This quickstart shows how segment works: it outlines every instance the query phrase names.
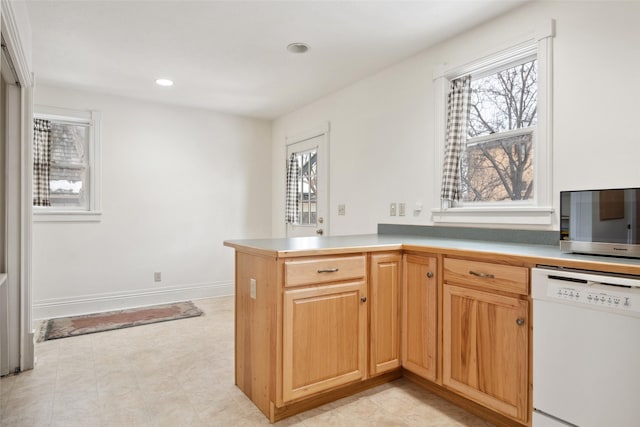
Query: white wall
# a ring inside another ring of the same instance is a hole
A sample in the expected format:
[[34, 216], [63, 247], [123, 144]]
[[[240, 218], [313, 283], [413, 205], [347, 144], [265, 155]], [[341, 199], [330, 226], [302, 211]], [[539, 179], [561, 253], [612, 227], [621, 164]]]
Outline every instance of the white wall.
[[[554, 40], [553, 149], [553, 190], [556, 215], [559, 209], [559, 190], [639, 186], [640, 129], [637, 125], [640, 82], [634, 74], [640, 67], [640, 28], [636, 22], [640, 12], [640, 2], [590, 2], [534, 2], [422, 52], [418, 55], [277, 119], [273, 126], [273, 235], [283, 236], [285, 137], [329, 121], [331, 125], [330, 140], [330, 210], [331, 234], [375, 233], [378, 223], [432, 225], [430, 209], [436, 207], [438, 189], [434, 187], [433, 170], [440, 171], [441, 165], [434, 164], [434, 121], [433, 70], [441, 64], [460, 64], [470, 61], [532, 32], [538, 24], [549, 19], [556, 19], [556, 36]], [[407, 217], [388, 217], [389, 202], [407, 202]], [[413, 216], [412, 209], [417, 200], [425, 207], [420, 216]], [[337, 204], [346, 203], [346, 216], [337, 216]], [[549, 228], [558, 229], [557, 221]]]
[[[37, 104], [84, 110], [95, 109], [102, 113], [102, 220], [98, 223], [33, 223], [33, 273], [34, 319], [221, 294], [233, 294], [234, 261], [233, 250], [223, 246], [223, 240], [248, 237], [269, 237], [271, 222], [270, 154], [271, 124], [266, 121], [221, 114], [203, 110], [174, 107], [99, 94], [38, 85], [35, 95]], [[153, 272], [162, 272], [162, 283], [153, 282]]]

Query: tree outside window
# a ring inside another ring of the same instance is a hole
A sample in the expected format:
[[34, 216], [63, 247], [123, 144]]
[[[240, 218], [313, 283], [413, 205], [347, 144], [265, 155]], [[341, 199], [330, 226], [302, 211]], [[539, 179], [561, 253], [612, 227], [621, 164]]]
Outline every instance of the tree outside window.
[[502, 70], [480, 78], [474, 78], [471, 83], [471, 94], [467, 144], [462, 160], [461, 170], [463, 202], [492, 202], [529, 200], [533, 198], [534, 174], [533, 168], [534, 146], [534, 131], [537, 120], [537, 61], [529, 59], [528, 61]]

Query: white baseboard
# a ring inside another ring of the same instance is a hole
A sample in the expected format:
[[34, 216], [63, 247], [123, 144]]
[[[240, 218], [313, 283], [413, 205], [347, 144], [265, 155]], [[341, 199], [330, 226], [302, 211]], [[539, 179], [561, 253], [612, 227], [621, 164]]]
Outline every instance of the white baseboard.
[[34, 301], [33, 306], [33, 316], [34, 321], [53, 318], [124, 309], [173, 302], [234, 295], [234, 282], [216, 282], [210, 283], [176, 286], [123, 292], [88, 295], [73, 297]]

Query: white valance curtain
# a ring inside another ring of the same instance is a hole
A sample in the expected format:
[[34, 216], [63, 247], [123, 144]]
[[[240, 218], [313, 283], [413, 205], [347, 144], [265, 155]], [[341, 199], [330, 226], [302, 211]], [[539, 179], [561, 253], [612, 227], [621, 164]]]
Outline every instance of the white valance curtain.
[[34, 119], [33, 150], [33, 206], [50, 206], [50, 179], [51, 157], [51, 145], [52, 141], [51, 130], [51, 121], [42, 119]]
[[451, 81], [448, 97], [446, 144], [442, 176], [441, 198], [443, 207], [451, 207], [455, 201], [460, 200], [461, 190], [460, 158], [465, 148], [467, 136], [467, 126], [470, 107], [471, 85], [471, 76], [465, 76]]
[[299, 223], [298, 197], [299, 193], [299, 169], [297, 157], [298, 157], [296, 153], [292, 153], [288, 161], [286, 177], [286, 197], [285, 218], [285, 222], [289, 224], [295, 224]]

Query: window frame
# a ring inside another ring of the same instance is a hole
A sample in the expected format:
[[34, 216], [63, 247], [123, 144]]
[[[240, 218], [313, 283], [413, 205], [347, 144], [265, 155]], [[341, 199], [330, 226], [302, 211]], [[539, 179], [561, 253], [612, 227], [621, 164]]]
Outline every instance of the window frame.
[[[509, 43], [467, 63], [452, 66], [442, 65], [434, 71], [435, 108], [434, 199], [432, 217], [433, 223], [516, 225], [539, 226], [551, 226], [554, 216], [552, 188], [552, 41], [555, 34], [554, 21], [549, 20], [536, 28], [531, 34]], [[522, 61], [535, 56], [538, 63], [538, 97], [537, 124], [534, 133], [534, 197], [525, 203], [514, 202], [502, 203], [470, 203], [452, 207], [444, 204], [440, 199], [440, 191], [446, 139], [447, 93], [451, 81], [462, 76], [470, 74], [478, 78]]]
[[33, 118], [39, 118], [64, 122], [88, 124], [89, 128], [88, 178], [89, 182], [88, 199], [88, 209], [64, 207], [33, 206], [33, 221], [38, 222], [97, 222], [101, 220], [101, 154], [100, 131], [101, 113], [93, 110], [87, 111], [69, 109], [49, 106], [35, 105]]

